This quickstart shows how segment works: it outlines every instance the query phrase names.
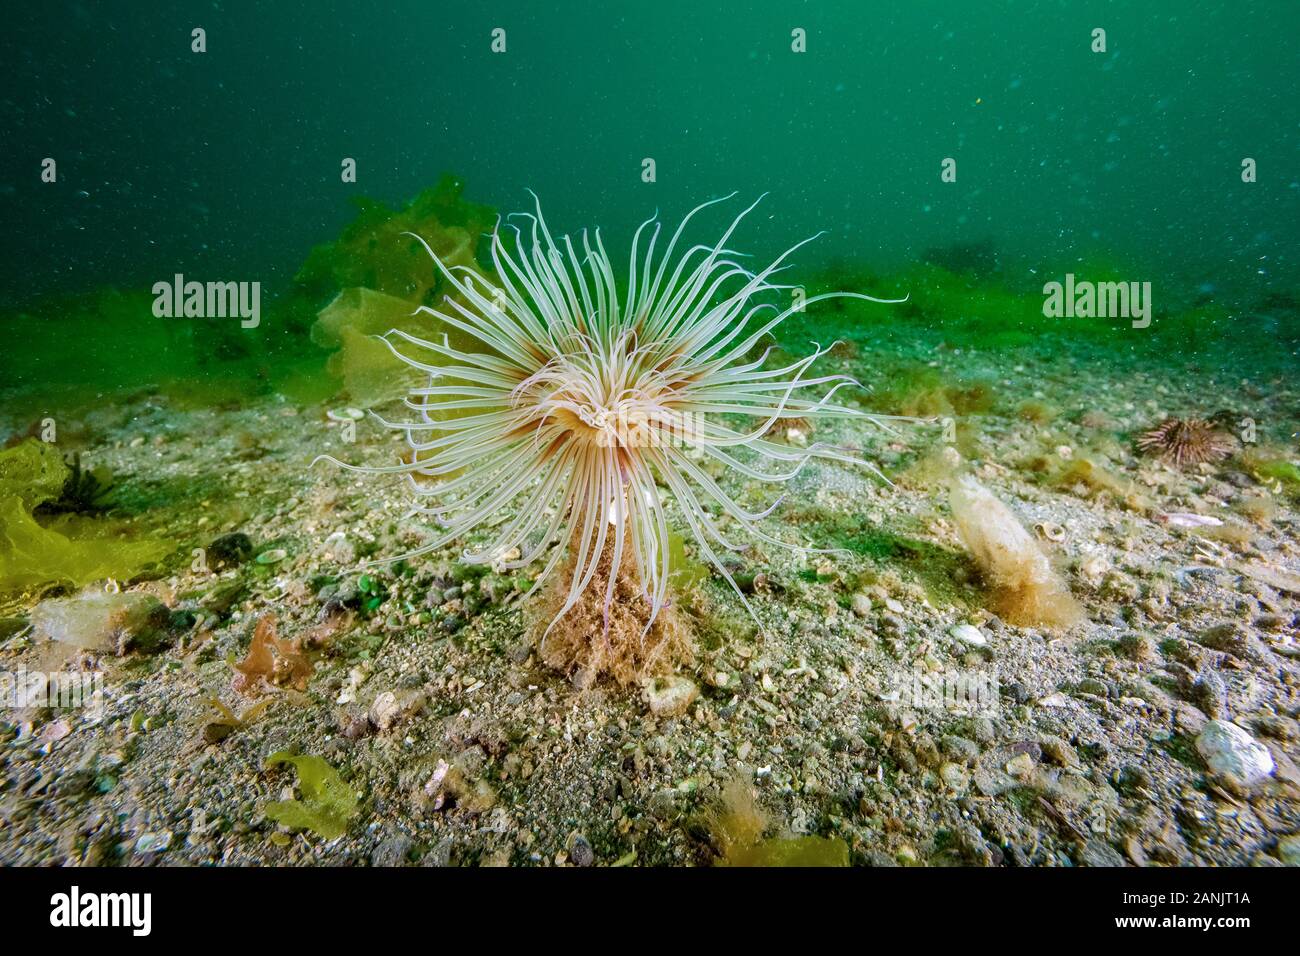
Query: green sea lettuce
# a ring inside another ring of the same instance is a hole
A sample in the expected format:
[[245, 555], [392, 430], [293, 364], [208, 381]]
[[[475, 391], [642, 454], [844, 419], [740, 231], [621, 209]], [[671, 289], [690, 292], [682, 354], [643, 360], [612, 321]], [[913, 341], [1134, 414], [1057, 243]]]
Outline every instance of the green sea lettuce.
[[435, 187], [424, 190], [399, 210], [365, 198], [356, 199], [358, 214], [335, 241], [314, 247], [293, 281], [299, 291], [313, 293], [322, 299], [348, 287], [363, 287], [416, 304], [434, 304], [447, 284], [444, 276], [434, 267], [422, 245], [407, 232], [420, 236], [449, 267], [463, 266], [478, 270], [476, 255], [479, 238], [492, 230], [497, 215], [492, 208], [463, 200], [463, 181], [446, 174]]
[[13, 591], [57, 582], [77, 586], [103, 578], [130, 578], [171, 551], [171, 545], [154, 538], [123, 539], [117, 522], [66, 514], [43, 525], [32, 514], [39, 505], [58, 499], [72, 471], [50, 444], [31, 439], [0, 452], [0, 591]]
[[708, 566], [687, 554], [683, 534], [673, 529], [668, 530], [668, 554], [670, 581], [679, 592], [685, 592], [701, 585], [710, 578]]
[[348, 823], [358, 812], [359, 796], [331, 765], [321, 758], [309, 755], [294, 755], [286, 751], [278, 751], [265, 761], [268, 768], [287, 763], [293, 765], [298, 775], [298, 786], [303, 798], [274, 802], [264, 807], [267, 817], [292, 829], [309, 829], [328, 841], [335, 839], [346, 833]]
[[[411, 320], [415, 307], [411, 302], [366, 288], [353, 287], [342, 290], [320, 313], [311, 333], [313, 343], [325, 347], [338, 349], [328, 358], [327, 369], [331, 375], [342, 380], [348, 396], [359, 405], [367, 407], [401, 397], [419, 382], [412, 369], [400, 361], [385, 344], [376, 338], [392, 329], [402, 329], [416, 334], [417, 324]], [[436, 321], [430, 318], [425, 325]]]
[[398, 210], [366, 199], [358, 200], [359, 213], [336, 241], [315, 247], [294, 279], [295, 295], [319, 301], [333, 295], [310, 329], [313, 344], [336, 351], [328, 361], [328, 372], [342, 383], [353, 403], [367, 407], [403, 396], [419, 378], [375, 337], [396, 329], [464, 351], [483, 351], [480, 340], [427, 314], [415, 312], [420, 305], [437, 306], [447, 294], [459, 301], [462, 297], [431, 260], [424, 242], [449, 269], [463, 269], [484, 278], [480, 286], [490, 295], [490, 271], [477, 260], [478, 240], [494, 226], [495, 214], [489, 207], [468, 203], [462, 197], [462, 182], [446, 175], [437, 186], [424, 191]]
[[30, 511], [40, 504], [56, 499], [60, 494], [71, 473], [69, 466], [52, 445], [30, 438], [11, 448], [0, 451], [0, 498], [15, 499], [20, 506]]

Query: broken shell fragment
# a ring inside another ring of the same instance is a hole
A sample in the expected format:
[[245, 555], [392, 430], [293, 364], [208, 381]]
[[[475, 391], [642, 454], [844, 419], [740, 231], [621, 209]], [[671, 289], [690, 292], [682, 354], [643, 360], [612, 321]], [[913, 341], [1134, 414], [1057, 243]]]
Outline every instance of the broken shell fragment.
[[1215, 517], [1183, 512], [1170, 512], [1157, 515], [1159, 521], [1172, 526], [1189, 528], [1221, 526], [1225, 523], [1221, 520]]
[[362, 410], [354, 407], [347, 407], [339, 410], [331, 409], [326, 412], [327, 418], [335, 422], [359, 421], [364, 418], [365, 414]]
[[1041, 537], [1049, 541], [1058, 542], [1063, 541], [1066, 535], [1065, 528], [1061, 525], [1054, 522], [1039, 522], [1034, 525], [1035, 529]]

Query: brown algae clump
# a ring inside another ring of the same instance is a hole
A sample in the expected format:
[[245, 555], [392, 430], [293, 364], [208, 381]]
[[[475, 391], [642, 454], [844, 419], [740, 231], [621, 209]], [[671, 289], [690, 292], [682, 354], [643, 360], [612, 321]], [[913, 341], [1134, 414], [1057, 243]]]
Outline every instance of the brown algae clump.
[[[693, 660], [694, 651], [689, 629], [676, 604], [667, 604], [656, 613], [639, 586], [632, 555], [624, 553], [621, 567], [611, 583], [613, 548], [607, 546], [591, 582], [576, 604], [561, 611], [566, 596], [560, 588], [548, 588], [537, 605], [534, 630], [538, 635], [538, 653], [543, 661], [560, 672], [575, 672], [581, 684], [600, 674], [608, 674], [625, 687]], [[561, 579], [571, 579], [578, 569], [572, 560]], [[605, 595], [612, 582], [614, 599], [606, 606]]]
[[1142, 494], [1134, 481], [1117, 476], [1105, 463], [1103, 456], [1086, 453], [1075, 453], [1071, 450], [1070, 458], [1062, 458], [1059, 454], [1041, 457], [1029, 463], [1030, 470], [1046, 472], [1044, 480], [1047, 485], [1082, 498], [1097, 498], [1108, 497], [1129, 510], [1139, 513], [1148, 513], [1152, 506], [1148, 498]]
[[1082, 610], [1034, 540], [1008, 508], [972, 476], [963, 474], [950, 483], [949, 502], [959, 535], [974, 559], [992, 592], [995, 610], [1011, 624], [1067, 627], [1082, 618]]

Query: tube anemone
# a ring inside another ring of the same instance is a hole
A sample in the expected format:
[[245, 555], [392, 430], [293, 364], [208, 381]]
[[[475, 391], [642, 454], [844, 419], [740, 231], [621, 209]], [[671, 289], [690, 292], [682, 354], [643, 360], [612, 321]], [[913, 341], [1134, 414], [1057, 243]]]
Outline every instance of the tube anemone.
[[[698, 550], [746, 601], [719, 554], [744, 547], [724, 534], [709, 508], [721, 509], [750, 538], [805, 551], [769, 535], [759, 524], [781, 501], [760, 512], [745, 511], [700, 464], [707, 458], [751, 479], [780, 485], [815, 458], [875, 467], [823, 442], [796, 449], [767, 438], [782, 420], [840, 416], [881, 424], [882, 419], [833, 403], [837, 390], [857, 383], [847, 376], [809, 374], [824, 348], [779, 369], [764, 369], [769, 349], [755, 359], [756, 346], [791, 314], [824, 298], [846, 297], [881, 303], [900, 302], [846, 291], [816, 295], [784, 308], [760, 299], [794, 287], [773, 282], [801, 241], [757, 273], [744, 268], [725, 245], [756, 202], [740, 213], [714, 245], [694, 245], [677, 254], [685, 229], [696, 213], [731, 196], [700, 204], [685, 217], [657, 256], [662, 227], [654, 216], [634, 232], [622, 296], [599, 232], [554, 241], [541, 212], [518, 214], [527, 231], [499, 220], [489, 239], [493, 276], [446, 264], [416, 235], [453, 291], [438, 307], [417, 309], [478, 344], [470, 352], [394, 329], [382, 337], [399, 359], [430, 377], [404, 401], [417, 420], [383, 423], [404, 433], [412, 451], [408, 464], [363, 468], [328, 459], [355, 472], [406, 474], [420, 504], [412, 511], [441, 521], [443, 531], [404, 559], [438, 549], [481, 527], [498, 528], [487, 546], [464, 551], [463, 560], [509, 571], [545, 558], [535, 591], [569, 554], [572, 577], [552, 627], [580, 600], [595, 577], [603, 580], [606, 623], [617, 574], [596, 574], [599, 567], [622, 569], [629, 554], [649, 609], [646, 628], [666, 605], [669, 570], [667, 504], [658, 489], [666, 488]], [[748, 416], [753, 424], [737, 430], [719, 416]]]

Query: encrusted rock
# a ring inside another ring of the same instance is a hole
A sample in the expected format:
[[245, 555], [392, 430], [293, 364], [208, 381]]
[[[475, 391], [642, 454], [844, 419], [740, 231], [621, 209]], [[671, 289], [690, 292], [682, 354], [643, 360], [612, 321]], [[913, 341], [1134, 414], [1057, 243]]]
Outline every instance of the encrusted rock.
[[413, 841], [405, 835], [399, 835], [381, 842], [371, 854], [371, 864], [375, 867], [398, 867], [406, 865], [408, 855], [413, 846]]
[[1225, 622], [1206, 629], [1198, 638], [1198, 642], [1204, 646], [1240, 657], [1246, 657], [1250, 649], [1250, 635], [1246, 628], [1238, 622]]
[[155, 597], [138, 592], [100, 593], [89, 592], [72, 598], [43, 600], [32, 612], [31, 619], [36, 631], [45, 637], [85, 651], [123, 653], [132, 645], [146, 642], [164, 627], [169, 617], [167, 610]]
[[699, 694], [699, 689], [696, 684], [687, 678], [677, 675], [651, 678], [645, 685], [646, 697], [651, 711], [654, 715], [663, 717], [680, 715], [686, 712]]
[[872, 607], [871, 601], [869, 596], [863, 592], [859, 592], [854, 594], [851, 600], [852, 611], [859, 617], [865, 618], [870, 615]]
[[425, 700], [424, 694], [417, 690], [405, 689], [396, 691], [384, 691], [376, 696], [368, 712], [368, 719], [379, 731], [387, 730], [400, 720], [419, 711], [424, 706]]
[[232, 532], [218, 537], [209, 543], [206, 549], [207, 562], [210, 569], [217, 570], [240, 565], [249, 559], [253, 551], [253, 543], [247, 534], [240, 532]]
[[589, 867], [594, 863], [595, 859], [594, 851], [589, 841], [582, 834], [575, 834], [571, 841], [569, 849], [569, 859], [578, 867]]
[[965, 768], [955, 762], [946, 762], [939, 768], [939, 775], [946, 786], [959, 793], [965, 792], [969, 785], [970, 780], [969, 775]]
[[1142, 662], [1151, 661], [1156, 658], [1156, 648], [1154, 640], [1148, 635], [1137, 632], [1130, 632], [1120, 637], [1117, 643], [1118, 652], [1132, 660]]
[[355, 546], [343, 531], [336, 531], [326, 538], [322, 547], [322, 553], [328, 559], [339, 565], [350, 566], [357, 562], [357, 551]]
[[1267, 747], [1257, 741], [1245, 730], [1233, 723], [1222, 720], [1211, 720], [1205, 726], [1196, 742], [1197, 749], [1211, 771], [1217, 774], [1232, 778], [1248, 786], [1259, 782], [1274, 774], [1275, 763]]
[[1300, 834], [1293, 834], [1279, 839], [1277, 847], [1277, 857], [1285, 864], [1291, 866], [1300, 866]]

